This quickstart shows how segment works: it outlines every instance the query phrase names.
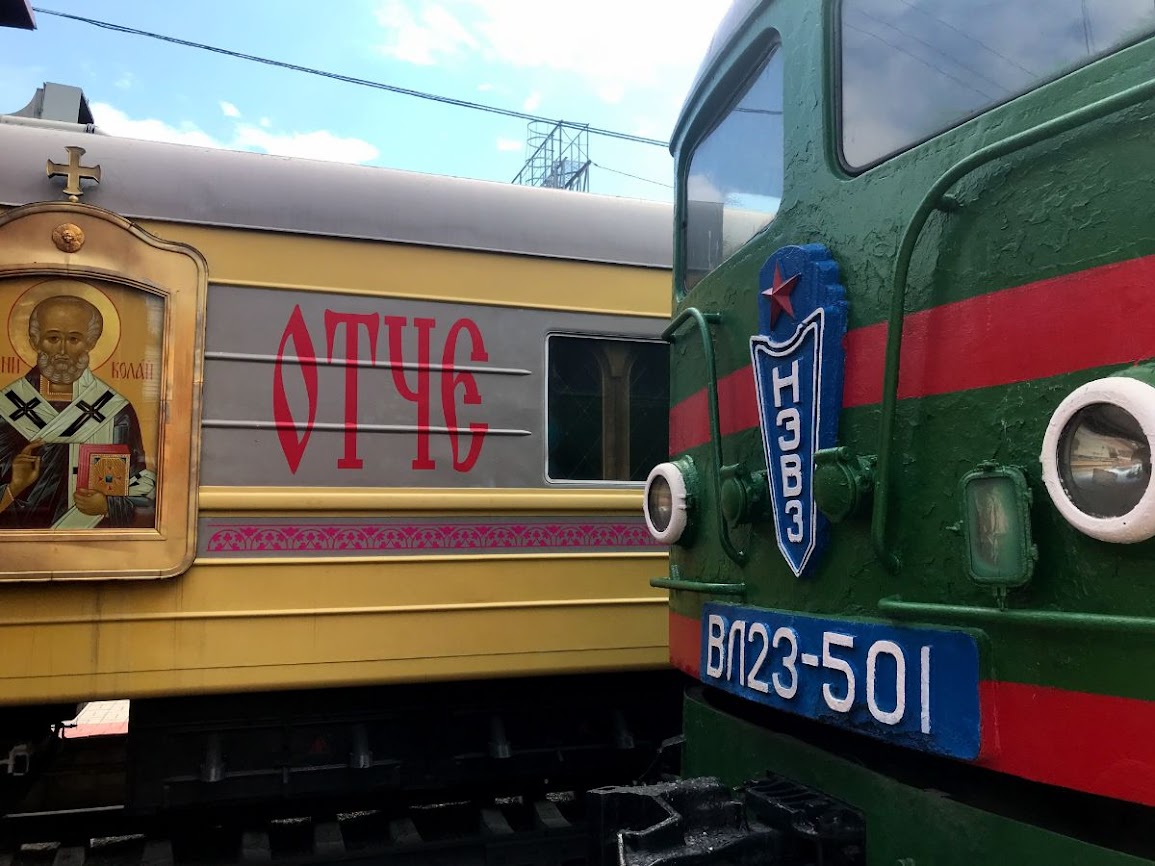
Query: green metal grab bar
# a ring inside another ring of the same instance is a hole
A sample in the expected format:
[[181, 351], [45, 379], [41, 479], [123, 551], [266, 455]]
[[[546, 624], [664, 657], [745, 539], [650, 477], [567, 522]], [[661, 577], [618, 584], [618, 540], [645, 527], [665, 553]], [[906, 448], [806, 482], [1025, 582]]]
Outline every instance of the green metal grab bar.
[[714, 350], [707, 323], [719, 324], [723, 317], [718, 313], [704, 313], [694, 307], [688, 307], [677, 315], [662, 333], [662, 338], [671, 344], [676, 342], [675, 335], [687, 321], [694, 321], [701, 339], [703, 354], [707, 367], [706, 385], [708, 398], [708, 410], [714, 465], [712, 474], [715, 511], [718, 516], [719, 533], [722, 547], [731, 560], [740, 565], [744, 565], [748, 558], [746, 551], [740, 551], [734, 545], [729, 534], [729, 526], [721, 507], [722, 495], [722, 449], [720, 429], [716, 365]]
[[745, 595], [747, 587], [745, 583], [733, 583], [711, 582], [682, 578], [677, 564], [670, 564], [670, 578], [652, 578], [649, 582], [652, 587], [708, 594], [739, 596]]
[[667, 578], [652, 578], [649, 583], [652, 587], [716, 595], [745, 595], [746, 587], [744, 583], [739, 584], [703, 582], [685, 579]]
[[986, 163], [1139, 103], [1155, 96], [1155, 78], [1099, 100], [984, 147], [956, 163], [937, 180], [923, 198], [907, 226], [901, 242], [895, 265], [888, 323], [878, 461], [871, 527], [872, 543], [877, 556], [890, 571], [898, 571], [899, 558], [887, 548], [886, 536], [892, 480], [892, 464], [898, 393], [903, 322], [905, 315], [905, 298], [910, 264], [916, 243], [931, 213], [938, 208], [951, 209], [956, 204], [948, 195], [948, 190], [963, 177]]
[[939, 620], [946, 618], [963, 622], [986, 623], [1005, 623], [1021, 626], [1056, 629], [1111, 631], [1136, 634], [1155, 634], [1155, 618], [1132, 616], [1043, 610], [1011, 609], [905, 601], [898, 596], [880, 599], [878, 606], [880, 611], [896, 618], [925, 618]]

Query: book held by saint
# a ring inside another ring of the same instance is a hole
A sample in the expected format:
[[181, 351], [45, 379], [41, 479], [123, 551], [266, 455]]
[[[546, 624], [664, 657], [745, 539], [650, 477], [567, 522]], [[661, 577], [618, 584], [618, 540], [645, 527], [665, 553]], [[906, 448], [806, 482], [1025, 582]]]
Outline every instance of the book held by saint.
[[80, 474], [77, 485], [108, 496], [128, 496], [130, 468], [130, 453], [129, 446], [125, 444], [82, 444], [80, 448], [79, 460]]

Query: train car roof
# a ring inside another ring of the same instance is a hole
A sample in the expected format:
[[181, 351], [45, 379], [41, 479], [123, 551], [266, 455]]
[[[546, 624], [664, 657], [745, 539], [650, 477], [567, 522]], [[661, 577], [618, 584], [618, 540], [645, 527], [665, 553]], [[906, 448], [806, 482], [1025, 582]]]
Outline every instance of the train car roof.
[[672, 265], [673, 216], [670, 204], [423, 174], [388, 169], [147, 141], [86, 133], [84, 125], [70, 129], [18, 123], [6, 116], [0, 124], [0, 204], [15, 205], [60, 198], [60, 181], [46, 181], [45, 161], [67, 162], [66, 145], [85, 147], [82, 165], [101, 167], [101, 184], [87, 187], [83, 201], [132, 218], [373, 240], [663, 268]]

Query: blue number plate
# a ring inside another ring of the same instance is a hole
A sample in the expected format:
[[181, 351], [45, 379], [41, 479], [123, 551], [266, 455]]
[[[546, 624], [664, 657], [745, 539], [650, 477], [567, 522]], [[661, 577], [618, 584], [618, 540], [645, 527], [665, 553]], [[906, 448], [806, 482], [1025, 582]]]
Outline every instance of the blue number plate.
[[979, 753], [979, 655], [976, 640], [967, 633], [819, 618], [777, 611], [711, 603], [703, 609], [700, 677], [708, 684], [762, 704], [864, 733], [907, 747], [965, 759], [974, 759]]

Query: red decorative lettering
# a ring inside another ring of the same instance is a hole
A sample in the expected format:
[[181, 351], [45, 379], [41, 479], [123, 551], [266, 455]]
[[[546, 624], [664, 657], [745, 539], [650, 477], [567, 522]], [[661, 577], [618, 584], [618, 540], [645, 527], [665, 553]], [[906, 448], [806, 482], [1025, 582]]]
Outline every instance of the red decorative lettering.
[[476, 323], [467, 318], [461, 318], [451, 327], [444, 346], [442, 362], [443, 367], [441, 380], [442, 406], [452, 448], [454, 469], [462, 473], [471, 471], [479, 458], [489, 425], [485, 423], [469, 423], [470, 441], [468, 453], [463, 460], [460, 455], [457, 416], [456, 389], [460, 386], [465, 389], [461, 399], [462, 405], [479, 405], [483, 402], [473, 374], [454, 370], [459, 333], [468, 330], [471, 340], [471, 350], [470, 359], [475, 362], [483, 362], [488, 360], [482, 335]]
[[359, 375], [360, 360], [359, 345], [359, 327], [364, 325], [369, 337], [370, 363], [375, 364], [377, 355], [378, 317], [377, 313], [363, 314], [339, 313], [329, 310], [325, 310], [325, 321], [328, 357], [330, 362], [334, 360], [333, 352], [337, 330], [341, 325], [345, 325], [345, 411], [344, 456], [337, 461], [338, 469], [360, 469], [364, 465], [357, 452]]
[[[387, 356], [393, 383], [400, 397], [416, 406], [416, 452], [411, 464], [413, 470], [434, 470], [437, 464], [432, 455], [432, 333], [436, 326], [436, 319], [397, 316], [324, 310], [327, 363], [344, 365], [344, 448], [336, 468], [358, 470], [365, 468], [359, 453], [360, 412], [360, 367], [378, 365], [379, 326], [384, 323]], [[295, 306], [285, 327], [275, 361], [273, 391], [273, 413], [280, 446], [292, 473], [297, 474], [316, 424], [319, 408], [319, 358], [300, 306]], [[459, 344], [467, 334], [469, 347], [459, 347], [472, 363], [489, 361], [482, 332], [471, 318], [460, 318], [451, 326], [443, 346], [440, 369], [441, 403], [455, 471], [465, 473], [472, 471], [479, 459], [490, 427], [488, 423], [459, 424], [458, 415], [463, 406], [480, 406], [483, 402], [474, 373], [457, 369]], [[151, 364], [123, 365], [117, 371], [127, 378], [153, 375]], [[290, 405], [289, 392], [299, 393], [302, 385], [308, 407]], [[299, 370], [301, 386], [286, 388], [289, 366]], [[416, 349], [416, 357], [406, 360], [405, 353], [410, 324], [415, 330], [411, 347]], [[369, 339], [367, 357], [362, 356], [362, 328]]]
[[417, 405], [417, 455], [412, 464], [412, 468], [418, 470], [433, 470], [437, 464], [430, 456], [430, 333], [437, 323], [433, 318], [414, 318], [413, 323], [417, 329], [418, 343], [418, 356], [416, 366], [416, 388], [411, 388], [406, 378], [404, 364], [403, 334], [408, 322], [408, 318], [396, 316], [386, 316], [382, 319], [388, 331], [389, 355], [393, 380], [398, 393], [405, 399]]
[[[273, 396], [273, 407], [274, 419], [281, 447], [292, 473], [296, 473], [302, 459], [316, 420], [318, 405], [318, 379], [315, 350], [299, 305], [296, 305], [282, 336], [275, 364]], [[291, 339], [295, 358], [287, 360], [299, 370], [305, 389], [308, 402], [308, 418], [302, 433], [298, 436], [299, 425], [293, 415], [284, 384], [285, 350]]]

